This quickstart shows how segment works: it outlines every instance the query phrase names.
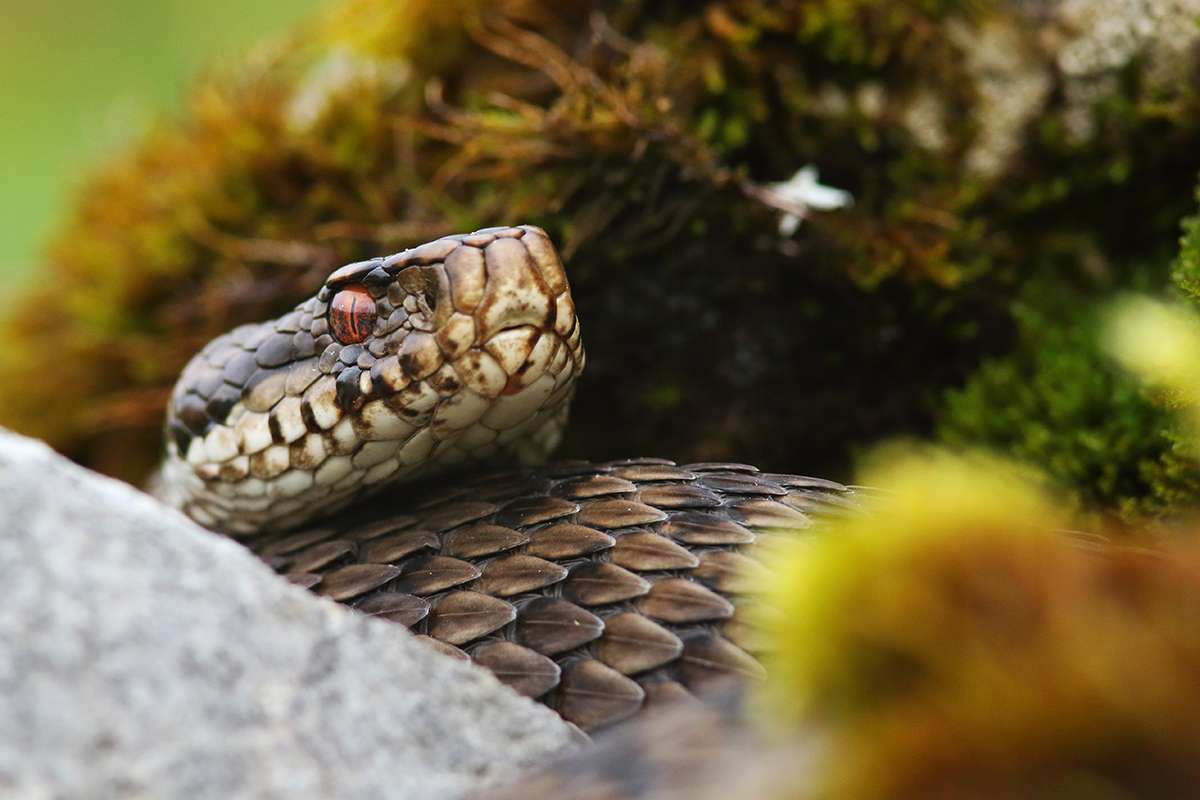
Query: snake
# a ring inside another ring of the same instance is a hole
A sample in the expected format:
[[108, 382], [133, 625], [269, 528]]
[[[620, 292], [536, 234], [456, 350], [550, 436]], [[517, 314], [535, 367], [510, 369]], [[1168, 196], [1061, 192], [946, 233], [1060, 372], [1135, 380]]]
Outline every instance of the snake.
[[400, 623], [441, 652], [485, 666], [513, 690], [547, 704], [584, 731], [600, 730], [646, 709], [705, 693], [715, 686], [762, 679], [762, 632], [746, 609], [754, 605], [749, 579], [765, 568], [749, 549], [766, 538], [811, 530], [819, 520], [860, 508], [855, 489], [820, 478], [770, 473], [739, 463], [678, 464], [666, 459], [546, 462], [561, 439], [585, 355], [566, 270], [550, 238], [539, 228], [523, 224], [447, 236], [393, 255], [349, 264], [331, 273], [316, 294], [276, 320], [239, 327], [211, 341], [185, 367], [171, 395], [165, 422], [165, 453], [153, 491], [205, 527], [237, 538], [288, 580], [371, 616]]

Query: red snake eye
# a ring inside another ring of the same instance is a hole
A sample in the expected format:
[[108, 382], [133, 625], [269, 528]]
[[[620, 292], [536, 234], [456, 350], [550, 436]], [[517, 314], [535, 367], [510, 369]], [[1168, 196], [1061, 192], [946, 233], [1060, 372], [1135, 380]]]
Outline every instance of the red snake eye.
[[363, 286], [348, 286], [338, 291], [331, 301], [329, 309], [329, 322], [332, 334], [337, 341], [347, 345], [362, 342], [370, 335], [374, 327], [376, 316], [376, 305], [374, 300]]

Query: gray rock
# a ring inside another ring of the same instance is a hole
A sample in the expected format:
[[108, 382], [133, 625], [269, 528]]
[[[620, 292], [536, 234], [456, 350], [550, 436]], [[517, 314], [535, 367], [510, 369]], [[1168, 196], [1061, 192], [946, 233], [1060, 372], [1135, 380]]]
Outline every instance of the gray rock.
[[553, 712], [509, 691], [482, 669], [437, 654], [392, 623], [366, 619], [285, 583], [236, 543], [204, 530], [135, 489], [72, 465], [39, 442], [0, 431], [0, 795], [9, 798], [189, 798], [449, 798], [503, 777], [568, 745], [571, 731]]

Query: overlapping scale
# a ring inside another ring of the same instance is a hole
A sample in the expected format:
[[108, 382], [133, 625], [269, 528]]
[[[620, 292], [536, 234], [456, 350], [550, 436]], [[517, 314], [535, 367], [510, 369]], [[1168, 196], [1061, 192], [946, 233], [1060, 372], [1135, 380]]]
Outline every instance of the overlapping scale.
[[290, 580], [377, 617], [406, 625], [432, 646], [458, 657], [474, 659], [519, 692], [538, 698], [584, 729], [596, 729], [627, 717], [653, 701], [701, 691], [714, 680], [761, 678], [759, 633], [746, 615], [748, 578], [769, 568], [753, 559], [755, 539], [781, 535], [809, 536], [825, 515], [856, 513], [856, 492], [832, 482], [799, 476], [766, 474], [742, 464], [677, 465], [659, 458], [605, 463], [563, 462], [536, 469], [481, 477], [445, 489], [417, 485], [286, 534], [270, 534], [248, 542], [257, 553]]

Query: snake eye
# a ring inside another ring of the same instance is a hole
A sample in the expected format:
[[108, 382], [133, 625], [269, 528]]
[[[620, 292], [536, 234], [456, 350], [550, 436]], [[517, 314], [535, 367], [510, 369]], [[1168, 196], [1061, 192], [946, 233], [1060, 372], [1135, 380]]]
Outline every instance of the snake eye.
[[376, 315], [376, 303], [364, 286], [349, 286], [337, 292], [330, 303], [329, 312], [329, 323], [334, 338], [342, 344], [354, 344], [364, 341], [373, 331]]

